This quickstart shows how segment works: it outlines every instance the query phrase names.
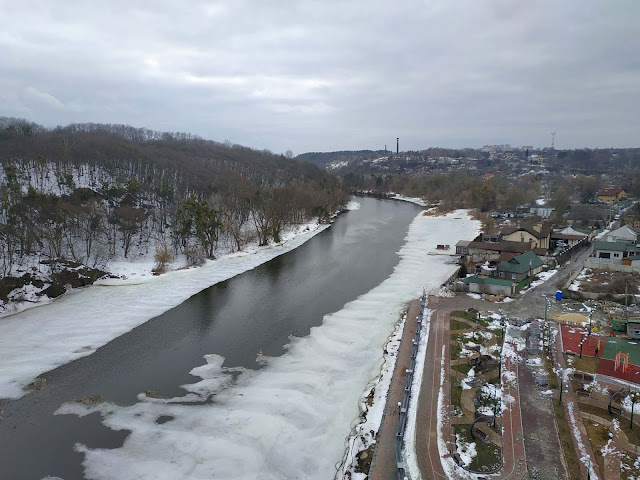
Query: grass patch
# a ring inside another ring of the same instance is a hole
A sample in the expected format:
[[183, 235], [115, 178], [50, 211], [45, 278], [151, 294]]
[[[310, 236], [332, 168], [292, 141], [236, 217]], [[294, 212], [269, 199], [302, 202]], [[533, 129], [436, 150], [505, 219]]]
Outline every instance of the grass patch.
[[[584, 372], [593, 374], [597, 373], [598, 368], [600, 363], [600, 358], [585, 356], [581, 358], [577, 355], [575, 356], [571, 356], [572, 360], [571, 367]], [[565, 362], [568, 356], [565, 354]]]
[[450, 358], [453, 360], [458, 359], [462, 350], [461, 346], [457, 343], [451, 343], [450, 346]]
[[463, 388], [462, 389], [461, 380], [455, 377], [450, 376], [450, 402], [452, 406], [456, 407], [461, 410], [461, 396]]
[[609, 437], [609, 429], [603, 425], [599, 424], [585, 418], [584, 422], [594, 453], [596, 460], [601, 472], [604, 472], [604, 458], [601, 451], [604, 446], [608, 443]]
[[473, 328], [472, 326], [465, 322], [458, 320], [454, 319], [450, 319], [450, 328], [452, 331], [457, 330], [464, 330]]
[[456, 317], [475, 322], [477, 321], [477, 314], [470, 313], [465, 311], [454, 311], [452, 312], [451, 312], [450, 316]]
[[453, 365], [452, 364], [451, 369], [455, 370], [461, 373], [467, 375], [471, 368], [472, 368], [471, 365], [467, 364], [459, 364], [457, 365]]
[[568, 423], [563, 407], [559, 402], [554, 400], [552, 403], [553, 405], [560, 441], [564, 454], [567, 465], [568, 474], [571, 480], [580, 480], [580, 463], [573, 446], [573, 442]]
[[640, 468], [636, 467], [635, 463], [638, 458], [629, 454], [624, 451], [621, 456], [621, 478], [636, 478], [640, 477]]
[[[580, 404], [581, 411], [595, 415], [610, 421], [615, 418], [618, 419], [622, 431], [627, 435], [629, 442], [636, 445], [640, 445], [640, 426], [634, 425], [633, 429], [630, 428], [630, 419], [617, 415], [611, 415], [606, 408], [602, 408], [586, 404]], [[635, 419], [635, 412], [634, 417]]]
[[365, 450], [357, 454], [358, 460], [355, 470], [356, 473], [370, 474], [371, 463], [375, 447], [375, 444], [372, 444]]
[[461, 440], [468, 443], [475, 442], [477, 454], [466, 468], [478, 472], [491, 472], [499, 469], [502, 464], [501, 448], [491, 443], [485, 443], [479, 439], [474, 439], [471, 437], [469, 424], [458, 424], [453, 426], [455, 433], [460, 436]]

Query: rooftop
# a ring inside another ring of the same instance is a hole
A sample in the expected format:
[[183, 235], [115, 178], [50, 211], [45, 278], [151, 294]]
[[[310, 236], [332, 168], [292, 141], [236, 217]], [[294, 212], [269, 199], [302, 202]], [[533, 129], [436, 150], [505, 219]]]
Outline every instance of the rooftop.
[[508, 261], [501, 261], [497, 269], [500, 271], [515, 273], [526, 273], [531, 269], [535, 269], [543, 265], [543, 261], [532, 252], [528, 252], [517, 256]]
[[624, 192], [624, 189], [617, 187], [612, 187], [610, 188], [606, 188], [598, 192], [597, 196], [607, 196], [616, 195]]

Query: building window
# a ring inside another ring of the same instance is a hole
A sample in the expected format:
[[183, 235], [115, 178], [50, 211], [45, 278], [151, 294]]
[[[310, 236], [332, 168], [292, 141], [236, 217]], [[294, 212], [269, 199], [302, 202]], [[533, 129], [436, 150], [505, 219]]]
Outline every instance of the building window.
[[614, 257], [617, 258], [621, 255], [618, 253], [614, 253]]
[[516, 278], [516, 274], [512, 274], [512, 280], [515, 280]]
[[610, 258], [610, 252], [599, 252], [599, 258]]

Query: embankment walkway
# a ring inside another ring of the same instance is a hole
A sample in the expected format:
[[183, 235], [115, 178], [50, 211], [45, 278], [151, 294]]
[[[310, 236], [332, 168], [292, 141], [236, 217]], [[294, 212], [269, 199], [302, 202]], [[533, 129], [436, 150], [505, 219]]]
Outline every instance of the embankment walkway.
[[375, 452], [369, 476], [370, 480], [390, 480], [396, 478], [396, 435], [399, 423], [399, 412], [398, 403], [402, 402], [405, 390], [406, 372], [410, 365], [412, 349], [417, 327], [417, 321], [420, 311], [420, 300], [415, 300], [411, 302], [405, 323], [401, 343], [397, 355], [396, 363], [388, 395], [381, 426], [378, 432]]

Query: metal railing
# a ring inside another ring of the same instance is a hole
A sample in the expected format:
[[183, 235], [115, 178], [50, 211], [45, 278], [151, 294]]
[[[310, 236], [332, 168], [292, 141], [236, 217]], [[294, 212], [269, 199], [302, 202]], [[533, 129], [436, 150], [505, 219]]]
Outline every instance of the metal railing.
[[426, 292], [423, 288], [423, 294], [421, 298], [421, 306], [419, 315], [417, 321], [416, 335], [412, 340], [412, 349], [410, 363], [409, 367], [407, 371], [404, 395], [399, 407], [400, 408], [398, 429], [396, 435], [396, 470], [398, 480], [406, 480], [410, 478], [402, 452], [406, 427], [408, 410], [412, 392], [412, 387], [415, 371], [416, 361], [424, 318], [424, 311], [427, 300]]

